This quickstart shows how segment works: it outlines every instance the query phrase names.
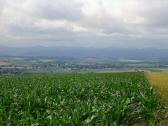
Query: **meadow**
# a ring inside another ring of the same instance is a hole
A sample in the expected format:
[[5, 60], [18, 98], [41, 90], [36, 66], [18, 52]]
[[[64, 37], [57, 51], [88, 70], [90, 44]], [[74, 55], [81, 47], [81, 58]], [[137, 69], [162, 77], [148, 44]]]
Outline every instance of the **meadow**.
[[89, 125], [91, 126], [96, 125], [109, 126], [107, 125], [118, 126], [122, 125], [125, 126], [130, 126], [142, 123], [157, 125], [159, 125], [159, 123], [162, 119], [162, 113], [164, 109], [154, 89], [150, 85], [144, 74], [140, 72], [133, 72], [131, 73], [88, 73], [42, 74], [5, 75], [0, 75], [0, 125], [16, 126], [20, 125], [23, 126], [27, 125], [36, 126], [72, 125], [75, 126]]

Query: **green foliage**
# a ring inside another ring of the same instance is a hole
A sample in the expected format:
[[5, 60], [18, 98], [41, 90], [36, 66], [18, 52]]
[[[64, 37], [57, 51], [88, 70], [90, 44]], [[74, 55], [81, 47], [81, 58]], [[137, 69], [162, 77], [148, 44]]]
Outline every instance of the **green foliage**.
[[0, 75], [0, 125], [9, 125], [13, 126], [18, 125], [29, 125], [33, 126], [42, 125], [72, 125], [76, 126], [83, 125], [91, 125], [89, 126], [98, 125], [107, 126], [112, 125], [116, 126], [123, 125], [132, 125], [137, 122], [152, 122], [157, 124], [160, 118], [155, 113], [161, 111], [161, 106], [155, 93], [146, 80], [143, 73], [96, 73], [78, 74], [75, 73], [71, 74], [38, 74], [16, 75]]

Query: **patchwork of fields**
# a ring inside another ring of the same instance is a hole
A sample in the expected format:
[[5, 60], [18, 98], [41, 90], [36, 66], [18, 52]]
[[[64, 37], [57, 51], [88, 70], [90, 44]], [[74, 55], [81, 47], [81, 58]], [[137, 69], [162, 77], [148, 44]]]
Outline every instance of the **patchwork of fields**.
[[144, 75], [144, 73], [136, 72], [138, 73], [89, 73], [81, 74], [77, 73], [67, 74], [41, 74], [9, 75], [0, 75], [0, 125], [30, 125], [34, 126], [41, 125], [51, 125], [51, 126], [59, 124], [64, 125], [118, 125], [126, 125], [130, 126], [135, 124], [139, 124], [143, 122], [152, 124], [157, 125], [161, 119], [161, 115], [163, 108], [156, 94], [153, 89], [149, 84]]

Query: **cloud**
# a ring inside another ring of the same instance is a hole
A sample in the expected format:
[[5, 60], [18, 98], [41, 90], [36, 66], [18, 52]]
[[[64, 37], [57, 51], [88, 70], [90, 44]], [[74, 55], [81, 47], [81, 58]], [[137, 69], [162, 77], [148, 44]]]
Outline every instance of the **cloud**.
[[68, 1], [70, 0], [49, 0], [51, 1], [45, 0], [35, 0], [37, 1], [33, 1], [32, 4], [34, 11], [36, 11], [35, 15], [33, 15], [38, 17], [44, 18], [50, 20], [77, 20], [81, 18], [82, 16], [81, 8], [82, 4], [78, 2], [77, 2], [74, 0]]
[[15, 46], [26, 46], [30, 45], [33, 46], [38, 45], [55, 46], [59, 45], [64, 46], [83, 46], [106, 47], [112, 46], [127, 47], [157, 47], [161, 48], [168, 44], [168, 16], [167, 18], [168, 10], [168, 0], [129, 0], [125, 1], [121, 0], [105, 0], [107, 1], [99, 0], [46, 0], [0, 0], [0, 45], [9, 44]]
[[153, 0], [155, 1], [149, 0], [148, 1], [142, 0], [141, 1], [135, 0], [130, 0], [126, 1], [116, 0], [110, 1], [106, 0], [108, 1], [102, 1], [101, 4], [97, 5], [96, 9], [91, 11], [87, 16], [86, 20], [83, 20], [83, 25], [87, 27], [87, 26], [92, 28], [99, 29], [98, 31], [101, 31], [108, 34], [108, 33], [135, 34], [151, 33], [151, 35], [154, 31], [158, 33], [157, 31], [162, 31], [162, 33], [167, 30], [168, 20], [167, 16], [168, 10], [167, 5], [168, 7], [168, 1], [163, 0]]

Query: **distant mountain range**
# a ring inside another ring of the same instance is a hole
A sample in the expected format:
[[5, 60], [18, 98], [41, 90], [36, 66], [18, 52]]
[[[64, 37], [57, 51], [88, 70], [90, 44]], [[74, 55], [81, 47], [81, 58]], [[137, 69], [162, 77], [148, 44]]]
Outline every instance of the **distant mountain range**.
[[97, 58], [105, 58], [103, 57], [114, 59], [122, 59], [141, 60], [151, 60], [168, 61], [168, 49], [157, 49], [153, 48], [135, 49], [131, 48], [127, 49], [119, 48], [87, 48], [69, 47], [45, 47], [39, 46], [26, 48], [22, 48], [10, 47], [0, 46], [0, 56], [21, 56], [46, 57], [63, 57], [82, 58], [90, 58], [88, 57]]

